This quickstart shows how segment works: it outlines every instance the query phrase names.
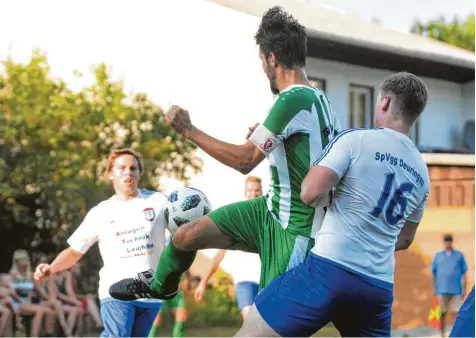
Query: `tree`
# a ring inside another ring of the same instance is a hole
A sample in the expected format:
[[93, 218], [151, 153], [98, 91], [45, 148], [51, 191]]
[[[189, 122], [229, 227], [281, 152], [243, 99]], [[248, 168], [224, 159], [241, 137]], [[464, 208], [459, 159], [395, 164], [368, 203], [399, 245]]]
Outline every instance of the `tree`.
[[452, 45], [475, 52], [475, 18], [473, 13], [467, 16], [465, 20], [461, 20], [456, 17], [450, 22], [447, 22], [444, 17], [424, 23], [417, 21], [412, 25], [411, 32], [413, 33], [425, 36], [445, 42]]
[[[103, 63], [94, 69], [96, 83], [76, 93], [68, 88], [64, 81], [52, 78], [46, 57], [36, 50], [27, 64], [16, 63], [8, 58], [0, 72], [0, 236], [9, 241], [0, 247], [1, 257], [11, 257], [13, 249], [24, 248], [55, 254], [64, 244], [64, 240], [79, 223], [88, 209], [112, 193], [104, 174], [106, 160], [110, 149], [118, 147], [130, 147], [142, 154], [145, 166], [145, 173], [141, 180], [141, 187], [160, 189], [158, 178], [164, 174], [186, 181], [190, 174], [200, 169], [201, 163], [194, 155], [195, 146], [173, 131], [165, 124], [163, 111], [149, 100], [146, 94], [125, 95], [122, 81], [112, 82], [107, 68]], [[9, 260], [2, 260], [0, 271], [8, 270], [10, 266]]]

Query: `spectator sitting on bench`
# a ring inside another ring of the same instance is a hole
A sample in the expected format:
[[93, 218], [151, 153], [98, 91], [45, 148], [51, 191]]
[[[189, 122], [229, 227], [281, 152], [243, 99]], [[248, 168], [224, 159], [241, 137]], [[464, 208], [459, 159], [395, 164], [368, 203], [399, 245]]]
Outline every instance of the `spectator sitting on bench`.
[[78, 277], [80, 274], [80, 263], [74, 264], [69, 271], [67, 271], [66, 279], [65, 283], [71, 285], [72, 294], [74, 294], [81, 303], [83, 309], [85, 313], [90, 315], [94, 322], [97, 329], [103, 328], [103, 324], [100, 315], [99, 308], [96, 301], [95, 296], [90, 294], [86, 295], [78, 295]]
[[[72, 336], [73, 329], [75, 324], [75, 318], [77, 314], [77, 309], [73, 307], [64, 307], [57, 296], [53, 278], [48, 278], [41, 281], [34, 280], [34, 286], [35, 292], [32, 298], [32, 303], [48, 306], [54, 313], [46, 316], [46, 332], [53, 332], [55, 328], [56, 320], [57, 319], [65, 336]], [[38, 264], [48, 262], [46, 255], [41, 255], [38, 260]], [[66, 319], [68, 316], [68, 323]], [[72, 311], [74, 315], [71, 315]]]
[[0, 290], [2, 290], [2, 294], [7, 294], [9, 295], [2, 298], [2, 303], [13, 308], [13, 310], [16, 316], [33, 316], [30, 335], [37, 338], [40, 334], [42, 326], [42, 320], [45, 314], [51, 314], [51, 309], [42, 305], [32, 304], [29, 299], [29, 295], [25, 296], [18, 294], [15, 289], [11, 277], [7, 274], [0, 275]]

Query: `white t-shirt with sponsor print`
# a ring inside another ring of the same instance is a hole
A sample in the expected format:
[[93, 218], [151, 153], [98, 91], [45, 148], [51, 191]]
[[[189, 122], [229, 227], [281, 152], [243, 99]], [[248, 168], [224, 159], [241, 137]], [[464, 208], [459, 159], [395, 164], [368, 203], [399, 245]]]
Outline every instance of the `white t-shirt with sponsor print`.
[[[161, 253], [165, 246], [165, 233], [166, 227], [164, 213], [167, 198], [164, 194], [152, 191], [140, 190], [135, 198], [127, 201], [119, 200], [114, 196], [107, 200], [100, 203], [89, 211], [83, 221], [67, 241], [72, 249], [83, 254], [98, 241], [100, 251], [104, 264], [99, 273], [100, 278], [99, 285], [99, 298], [103, 300], [111, 297], [109, 293], [110, 286], [122, 279], [135, 277], [137, 273], [152, 269], [156, 269]], [[160, 303], [160, 300], [138, 300], [142, 303]]]

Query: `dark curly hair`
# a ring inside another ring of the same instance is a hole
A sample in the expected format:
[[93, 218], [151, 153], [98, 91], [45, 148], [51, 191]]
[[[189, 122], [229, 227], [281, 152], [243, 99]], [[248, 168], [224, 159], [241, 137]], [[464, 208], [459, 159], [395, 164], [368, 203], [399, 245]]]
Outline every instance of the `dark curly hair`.
[[299, 23], [293, 16], [284, 11], [282, 7], [278, 6], [274, 6], [267, 11], [263, 16], [258, 30], [255, 35], [255, 40], [261, 51], [267, 59], [272, 52], [277, 59], [279, 64], [288, 69], [298, 68], [302, 68], [306, 66], [307, 46], [307, 35], [304, 26]]

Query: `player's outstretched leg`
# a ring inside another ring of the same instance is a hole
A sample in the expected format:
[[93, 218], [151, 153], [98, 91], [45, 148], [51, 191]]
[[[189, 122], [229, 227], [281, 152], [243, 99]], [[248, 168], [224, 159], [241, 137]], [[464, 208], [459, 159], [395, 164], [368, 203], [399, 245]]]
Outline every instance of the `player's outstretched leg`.
[[156, 298], [165, 300], [174, 298], [177, 294], [180, 280], [183, 273], [190, 268], [195, 258], [197, 250], [212, 248], [222, 249], [226, 249], [233, 245], [235, 241], [232, 236], [220, 230], [210, 217], [204, 216], [196, 220], [181, 226], [173, 236], [171, 241], [164, 250], [161, 255], [155, 275], [152, 270], [140, 273], [136, 278], [132, 278], [124, 279], [112, 285], [109, 290], [111, 297], [122, 300], [133, 300], [141, 298]]

